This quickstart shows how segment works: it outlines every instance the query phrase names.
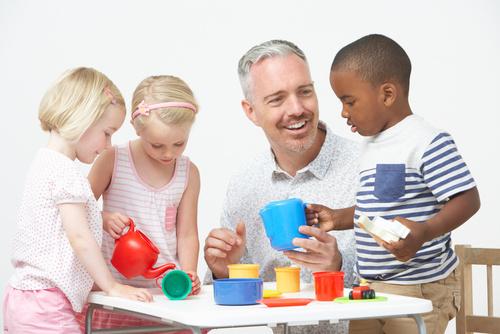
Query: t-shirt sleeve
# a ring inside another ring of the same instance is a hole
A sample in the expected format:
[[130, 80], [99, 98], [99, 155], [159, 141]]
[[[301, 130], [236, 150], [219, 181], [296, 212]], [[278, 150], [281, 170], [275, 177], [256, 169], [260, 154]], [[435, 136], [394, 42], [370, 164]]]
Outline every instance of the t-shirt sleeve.
[[441, 202], [457, 194], [472, 188], [476, 186], [475, 182], [466, 164], [459, 153], [453, 138], [447, 133], [444, 132], [437, 135], [432, 141], [425, 151], [422, 157], [422, 162], [421, 171], [426, 183], [435, 197]]
[[88, 201], [88, 189], [89, 185], [87, 180], [76, 167], [72, 168], [66, 168], [61, 171], [61, 175], [55, 179], [54, 183], [53, 197], [56, 204], [79, 203], [84, 203]]

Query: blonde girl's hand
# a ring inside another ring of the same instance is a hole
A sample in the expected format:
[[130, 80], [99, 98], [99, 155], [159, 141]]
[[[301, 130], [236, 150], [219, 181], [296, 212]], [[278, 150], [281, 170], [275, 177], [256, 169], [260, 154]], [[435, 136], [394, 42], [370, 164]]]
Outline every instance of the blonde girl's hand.
[[121, 236], [123, 231], [129, 224], [129, 218], [121, 213], [115, 212], [109, 212], [103, 211], [102, 214], [103, 224], [103, 228], [112, 238], [117, 239]]
[[192, 288], [191, 295], [195, 295], [199, 293], [201, 288], [201, 283], [199, 278], [196, 272], [194, 271], [186, 271], [186, 272], [191, 279], [192, 283]]
[[153, 298], [149, 291], [143, 288], [136, 288], [128, 285], [124, 285], [116, 282], [110, 290], [106, 292], [109, 296], [126, 298], [127, 299], [145, 302], [152, 302]]

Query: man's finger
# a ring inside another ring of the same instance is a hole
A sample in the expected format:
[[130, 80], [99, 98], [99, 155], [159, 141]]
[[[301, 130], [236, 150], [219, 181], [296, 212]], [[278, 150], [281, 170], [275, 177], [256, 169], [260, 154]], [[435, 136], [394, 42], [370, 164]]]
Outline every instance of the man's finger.
[[317, 239], [318, 241], [322, 242], [326, 242], [330, 241], [334, 237], [319, 228], [312, 226], [308, 226], [304, 225], [299, 227], [299, 231], [304, 234], [311, 236]]

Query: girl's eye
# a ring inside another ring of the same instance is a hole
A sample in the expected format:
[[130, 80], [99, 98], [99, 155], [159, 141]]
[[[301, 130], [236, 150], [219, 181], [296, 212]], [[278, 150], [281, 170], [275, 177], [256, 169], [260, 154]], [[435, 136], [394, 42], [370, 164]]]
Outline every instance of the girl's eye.
[[152, 144], [152, 147], [156, 149], [158, 149], [162, 147], [162, 145], [154, 144]]
[[183, 143], [175, 143], [174, 145], [177, 147], [181, 147], [185, 144]]

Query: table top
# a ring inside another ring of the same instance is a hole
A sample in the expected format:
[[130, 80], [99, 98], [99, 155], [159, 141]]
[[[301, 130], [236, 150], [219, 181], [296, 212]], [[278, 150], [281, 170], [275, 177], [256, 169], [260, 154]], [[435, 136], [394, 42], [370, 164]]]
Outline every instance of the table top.
[[[291, 326], [296, 325], [313, 324], [319, 321], [329, 320], [334, 323], [340, 320], [345, 320], [375, 317], [379, 318], [420, 314], [432, 311], [432, 305], [429, 300], [388, 294], [377, 294], [381, 296], [387, 296], [387, 301], [350, 303], [323, 302], [314, 300], [306, 306], [278, 307], [268, 307], [262, 304], [243, 306], [223, 306], [215, 304], [212, 285], [203, 285], [199, 295], [189, 296], [186, 300], [174, 301], [164, 296], [160, 289], [151, 289], [154, 299], [152, 303], [147, 303], [120, 298], [107, 296], [102, 292], [92, 292], [88, 299], [89, 303], [102, 305], [106, 308], [117, 308], [160, 318], [167, 323], [174, 322], [196, 327], [216, 327], [239, 326], [286, 323]], [[315, 298], [313, 285], [302, 283], [300, 292], [282, 294], [282, 298]], [[275, 289], [275, 282], [264, 282], [264, 289]], [[344, 296], [348, 295], [350, 289], [345, 289]]]

